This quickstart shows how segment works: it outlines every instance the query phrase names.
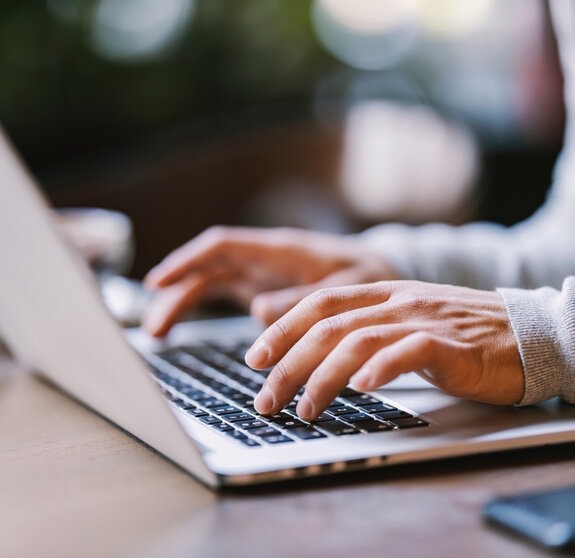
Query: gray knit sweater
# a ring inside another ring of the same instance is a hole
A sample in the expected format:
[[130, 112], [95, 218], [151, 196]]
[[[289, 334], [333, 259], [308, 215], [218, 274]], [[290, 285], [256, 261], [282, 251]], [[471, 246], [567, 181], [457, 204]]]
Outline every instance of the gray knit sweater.
[[520, 404], [530, 404], [557, 396], [575, 404], [575, 4], [570, 0], [551, 0], [554, 25], [558, 39], [565, 82], [565, 97], [568, 119], [563, 150], [555, 168], [553, 185], [545, 205], [528, 220], [509, 228], [487, 223], [477, 223], [459, 227], [435, 224], [415, 228], [397, 224], [374, 227], [363, 234], [364, 241], [378, 250], [402, 277], [440, 283], [464, 285], [482, 289], [496, 289], [502, 294], [519, 347], [525, 375], [525, 392]]

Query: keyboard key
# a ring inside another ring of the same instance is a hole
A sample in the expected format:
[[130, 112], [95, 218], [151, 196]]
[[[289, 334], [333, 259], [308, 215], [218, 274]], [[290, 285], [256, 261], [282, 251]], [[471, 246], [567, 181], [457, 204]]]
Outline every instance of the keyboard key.
[[216, 424], [210, 425], [211, 427], [220, 432], [226, 433], [231, 431], [235, 429], [230, 425], [222, 422], [218, 423], [220, 424]]
[[415, 427], [424, 426], [428, 426], [428, 423], [418, 418], [410, 416], [406, 418], [400, 418], [394, 419], [390, 422], [401, 429], [405, 429]]
[[333, 416], [328, 414], [329, 413], [324, 412], [315, 419], [312, 423], [318, 423], [327, 421], [331, 421], [333, 420]]
[[230, 399], [240, 405], [245, 405], [253, 403], [253, 396], [246, 394], [242, 392], [236, 391], [237, 392], [229, 396]]
[[402, 411], [398, 409], [391, 410], [373, 413], [376, 416], [384, 420], [392, 420], [402, 418], [412, 418], [412, 415], [406, 412]]
[[226, 415], [232, 413], [236, 413], [240, 410], [239, 409], [233, 406], [228, 405], [226, 406], [210, 408], [212, 412], [219, 416]]
[[282, 411], [281, 413], [267, 417], [266, 417], [269, 421], [278, 426], [285, 429], [289, 429], [304, 426], [306, 425], [306, 423]]
[[195, 406], [188, 406], [183, 409], [190, 415], [198, 418], [203, 416], [207, 416], [207, 412]]
[[227, 435], [234, 439], [240, 439], [249, 438], [246, 434], [235, 429], [230, 430], [225, 432]]
[[198, 401], [201, 405], [209, 409], [226, 406], [226, 402], [220, 399], [213, 397], [208, 397], [210, 398], [203, 399]]
[[208, 387], [217, 392], [221, 391], [220, 390], [220, 387], [224, 385], [225, 384], [223, 384], [217, 380], [209, 378], [202, 378], [201, 380], [202, 384]]
[[179, 390], [182, 393], [190, 399], [195, 400], [210, 397], [202, 390], [198, 389], [191, 386], [186, 386]]
[[364, 412], [369, 413], [375, 413], [379, 412], [397, 410], [390, 405], [379, 402], [372, 404], [369, 403], [365, 404], [360, 404], [356, 405]]
[[336, 408], [337, 407], [341, 407], [345, 404], [339, 401], [335, 400], [329, 405], [328, 409]]
[[294, 440], [284, 435], [280, 434], [276, 436], [270, 436], [263, 438], [264, 441], [270, 444], [274, 444], [285, 443], [293, 442]]
[[199, 420], [204, 423], [209, 425], [213, 425], [218, 424], [222, 421], [216, 417], [211, 415], [207, 415], [205, 416], [199, 417]]
[[245, 364], [245, 356], [248, 350], [244, 347], [239, 347], [239, 348], [228, 350], [230, 351], [224, 351], [228, 357], [233, 359], [234, 360], [238, 363], [246, 365]]
[[340, 420], [347, 422], [352, 424], [362, 422], [362, 421], [373, 420], [372, 418], [364, 413], [358, 412], [350, 414], [346, 414], [340, 417]]
[[339, 393], [339, 397], [346, 398], [360, 395], [364, 395], [362, 393], [355, 390], [351, 388], [346, 388]]
[[244, 412], [237, 412], [239, 413], [229, 414], [225, 416], [226, 420], [230, 422], [239, 422], [244, 421], [251, 420], [255, 418], [254, 416], [248, 413]]
[[268, 436], [276, 436], [281, 434], [281, 432], [275, 428], [269, 426], [265, 426], [257, 429], [253, 429], [250, 433], [255, 436], [259, 437], [264, 438]]
[[354, 434], [358, 434], [359, 430], [355, 429], [354, 427], [337, 420], [321, 422], [317, 427], [328, 432], [329, 433], [337, 436]]
[[243, 386], [252, 391], [256, 393], [260, 391], [263, 382], [261, 383], [256, 382], [252, 380], [246, 380], [248, 381], [243, 381], [241, 382]]
[[354, 405], [360, 406], [368, 404], [372, 404], [381, 403], [381, 401], [367, 394], [362, 394], [343, 398], [346, 400], [346, 401]]
[[249, 447], [254, 447], [262, 445], [255, 440], [252, 439], [243, 433], [236, 430], [232, 430], [225, 433], [233, 439]]
[[393, 426], [387, 423], [372, 419], [368, 421], [363, 421], [355, 424], [356, 428], [360, 429], [363, 432], [372, 433], [370, 432], [388, 431], [393, 429]]
[[347, 406], [345, 406], [341, 405], [343, 406], [333, 407], [332, 409], [331, 405], [326, 412], [330, 414], [333, 416], [337, 416], [355, 413], [359, 412], [357, 410], [357, 409]]
[[241, 429], [248, 430], [265, 427], [268, 426], [264, 422], [258, 419], [257, 419], [252, 420], [239, 422], [234, 422], [234, 426], [236, 426]]
[[216, 390], [218, 393], [230, 398], [235, 394], [241, 392], [239, 392], [234, 388], [230, 386], [226, 385], [222, 383]]
[[[225, 368], [228, 363], [228, 361], [226, 357], [215, 350], [205, 346], [191, 346], [189, 347], [182, 348], [182, 357], [180, 362], [188, 355], [205, 363], [211, 366], [215, 366], [217, 368]], [[191, 359], [188, 359], [188, 364]]]
[[289, 434], [294, 435], [303, 440], [326, 438], [326, 436], [318, 430], [312, 427], [301, 427], [290, 429]]

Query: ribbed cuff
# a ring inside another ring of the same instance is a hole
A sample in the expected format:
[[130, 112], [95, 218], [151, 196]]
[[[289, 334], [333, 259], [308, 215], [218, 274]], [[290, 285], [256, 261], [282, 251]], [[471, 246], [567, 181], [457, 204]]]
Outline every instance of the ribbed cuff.
[[553, 299], [560, 293], [550, 288], [537, 289], [539, 290], [497, 289], [503, 298], [518, 345], [524, 371], [525, 385], [524, 395], [518, 405], [524, 406], [546, 400], [559, 395], [560, 373], [562, 365], [556, 323], [552, 308]]

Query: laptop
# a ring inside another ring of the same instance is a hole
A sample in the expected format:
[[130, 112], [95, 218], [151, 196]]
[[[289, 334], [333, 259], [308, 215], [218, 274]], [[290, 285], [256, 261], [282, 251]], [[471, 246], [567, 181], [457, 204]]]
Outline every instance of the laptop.
[[102, 303], [96, 280], [80, 257], [59, 234], [48, 205], [5, 137], [0, 133], [0, 336], [22, 363], [213, 488], [246, 485], [489, 452], [575, 441], [575, 407], [553, 400], [528, 408], [498, 407], [456, 399], [426, 386], [401, 385], [364, 394], [346, 388], [317, 422], [309, 424], [297, 419], [293, 403], [275, 417], [259, 417], [253, 408], [253, 399], [266, 375], [249, 369], [242, 360], [246, 349], [262, 327], [245, 317], [191, 322], [178, 325], [165, 340], [153, 340], [140, 330], [122, 330]]

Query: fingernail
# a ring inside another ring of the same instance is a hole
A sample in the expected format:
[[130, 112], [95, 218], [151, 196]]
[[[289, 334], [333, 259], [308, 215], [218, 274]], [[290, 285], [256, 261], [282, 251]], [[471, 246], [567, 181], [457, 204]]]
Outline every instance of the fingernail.
[[265, 366], [269, 359], [270, 355], [269, 349], [266, 344], [262, 341], [258, 341], [255, 345], [250, 348], [246, 354], [245, 359], [247, 365], [253, 368], [260, 368]]
[[272, 392], [268, 385], [264, 384], [258, 395], [256, 397], [254, 401], [254, 406], [258, 413], [265, 415], [271, 414], [271, 412], [274, 406], [274, 397]]
[[375, 387], [373, 383], [373, 376], [371, 370], [368, 368], [362, 368], [350, 379], [350, 383], [352, 387], [361, 391], [367, 391], [372, 389]]
[[297, 405], [296, 410], [298, 416], [304, 420], [308, 421], [315, 418], [313, 405], [308, 395], [305, 392], [300, 399]]

